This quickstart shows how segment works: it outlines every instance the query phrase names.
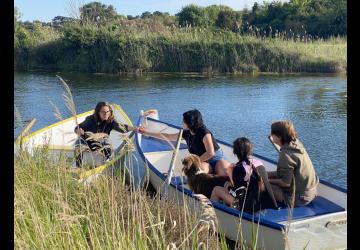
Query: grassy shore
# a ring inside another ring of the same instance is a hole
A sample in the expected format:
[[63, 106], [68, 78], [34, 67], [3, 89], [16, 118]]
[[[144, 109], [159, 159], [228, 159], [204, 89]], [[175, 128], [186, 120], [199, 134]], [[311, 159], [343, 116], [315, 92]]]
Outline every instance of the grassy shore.
[[47, 153], [43, 151], [31, 157], [23, 152], [15, 158], [14, 201], [14, 235], [15, 249], [176, 249], [228, 249], [223, 236], [218, 237], [210, 233], [211, 222], [205, 220], [206, 210], [201, 217], [191, 214], [186, 206], [180, 207], [173, 203], [160, 200], [158, 196], [151, 197], [143, 190], [137, 190], [116, 178], [106, 178], [98, 179], [92, 186], [86, 186], [79, 184], [73, 174], [66, 167], [68, 163], [65, 158], [55, 161], [49, 161]]
[[51, 28], [37, 28], [38, 35], [33, 35], [25, 42], [15, 42], [15, 67], [25, 69], [46, 69], [67, 70], [96, 73], [115, 73], [170, 72], [239, 73], [272, 72], [287, 73], [296, 72], [343, 73], [347, 71], [347, 38], [332, 38], [325, 40], [307, 40], [301, 37], [286, 38], [280, 34], [274, 38], [261, 37], [257, 35], [243, 35], [224, 30], [200, 28], [167, 26], [151, 21], [132, 22], [124, 19], [122, 22], [105, 26], [83, 25], [73, 24], [56, 31]]

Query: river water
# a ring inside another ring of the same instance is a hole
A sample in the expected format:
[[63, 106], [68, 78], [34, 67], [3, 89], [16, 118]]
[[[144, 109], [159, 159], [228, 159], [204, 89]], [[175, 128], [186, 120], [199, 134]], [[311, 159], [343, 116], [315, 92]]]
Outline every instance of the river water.
[[[52, 103], [57, 106], [64, 118], [70, 116], [63, 99], [64, 89], [56, 74], [60, 75], [69, 85], [73, 95], [78, 113], [93, 109], [98, 101], [105, 101], [120, 104], [135, 124], [141, 109], [145, 110], [154, 108], [158, 110], [160, 119], [181, 126], [183, 112], [195, 108], [199, 109], [203, 115], [204, 121], [216, 138], [231, 143], [236, 138], [242, 136], [248, 137], [253, 143], [255, 153], [277, 160], [277, 154], [267, 138], [270, 132], [270, 125], [272, 121], [283, 119], [290, 119], [294, 124], [300, 139], [305, 146], [320, 178], [345, 188], [347, 183], [347, 78], [343, 75], [276, 75], [242, 76], [237, 77], [224, 75], [212, 77], [208, 77], [197, 74], [149, 74], [140, 77], [130, 76], [115, 76], [72, 73], [26, 72], [14, 72], [14, 89], [15, 105], [24, 122], [36, 117], [37, 121], [32, 130], [41, 128], [57, 121]], [[14, 136], [18, 134], [20, 130], [19, 122], [15, 120]]]

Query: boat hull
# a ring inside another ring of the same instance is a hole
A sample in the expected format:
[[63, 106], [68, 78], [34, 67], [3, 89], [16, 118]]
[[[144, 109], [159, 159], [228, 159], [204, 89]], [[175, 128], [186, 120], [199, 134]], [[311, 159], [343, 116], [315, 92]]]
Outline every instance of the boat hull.
[[[346, 226], [347, 216], [346, 206], [347, 200], [346, 190], [343, 189], [321, 180], [318, 190], [320, 198], [316, 201], [316, 205], [324, 205], [323, 207], [297, 208], [293, 210], [293, 217], [282, 216], [292, 210], [283, 207], [280, 211], [262, 211], [253, 215], [247, 213], [243, 213], [241, 218], [240, 212], [217, 202], [208, 202], [214, 208], [219, 224], [219, 230], [224, 233], [226, 237], [234, 241], [239, 240], [240, 231], [244, 241], [248, 244], [251, 244], [253, 237], [253, 229], [255, 226], [255, 233], [258, 229], [257, 243], [257, 247], [263, 247], [266, 249], [304, 249], [305, 245], [307, 249], [339, 249], [346, 248], [347, 244], [347, 230]], [[166, 174], [170, 164], [173, 151], [173, 147], [167, 146], [156, 139], [150, 139], [140, 134], [136, 134], [136, 141], [137, 148], [149, 171], [144, 171], [149, 173], [149, 180], [158, 192], [162, 192], [166, 178]], [[200, 202], [192, 193], [186, 184], [172, 181], [167, 187], [167, 197], [183, 206], [185, 202], [194, 213], [200, 211]], [[155, 119], [147, 118], [148, 129], [152, 131], [162, 131], [165, 133], [176, 133], [179, 127]], [[182, 180], [181, 167], [181, 159], [189, 153], [185, 145], [180, 147], [174, 170], [174, 179], [177, 175]], [[225, 156], [232, 162], [236, 162], [236, 158], [232, 153], [232, 146], [224, 142], [218, 141], [218, 143], [224, 152]], [[276, 169], [276, 162], [267, 158], [256, 155], [256, 157], [263, 162], [265, 167], [268, 171], [272, 171]], [[330, 204], [334, 211], [320, 211], [325, 208]], [[138, 125], [141, 125], [143, 118], [139, 117]], [[334, 223], [334, 227], [329, 227], [330, 223]]]

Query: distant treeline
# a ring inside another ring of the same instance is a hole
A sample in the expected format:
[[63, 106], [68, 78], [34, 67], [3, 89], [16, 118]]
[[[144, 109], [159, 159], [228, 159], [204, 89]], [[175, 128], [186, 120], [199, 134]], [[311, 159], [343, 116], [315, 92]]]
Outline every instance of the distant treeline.
[[[347, 0], [291, 0], [288, 2], [275, 1], [270, 3], [265, 3], [261, 5], [255, 2], [252, 8], [236, 11], [227, 6], [221, 5], [213, 5], [206, 7], [201, 7], [193, 4], [183, 7], [181, 11], [174, 16], [171, 15], [167, 12], [145, 12], [137, 16], [133, 16], [129, 15], [125, 16], [117, 13], [112, 5], [107, 6], [99, 2], [94, 2], [86, 4], [80, 8], [80, 21], [91, 21], [100, 25], [103, 25], [109, 22], [118, 20], [151, 19], [157, 20], [168, 26], [170, 25], [183, 26], [189, 25], [208, 28], [211, 27], [226, 29], [244, 34], [248, 33], [259, 32], [270, 36], [274, 36], [278, 33], [286, 33], [290, 36], [295, 35], [309, 35], [315, 37], [343, 36], [347, 34]], [[43, 25], [60, 26], [68, 22], [72, 22], [77, 20], [76, 18], [57, 16], [49, 23], [40, 23]], [[31, 22], [24, 22], [23, 25], [31, 28]]]
[[313, 0], [291, 1], [286, 3], [276, 2], [260, 4], [255, 3], [251, 10], [236, 11], [227, 6], [217, 5], [202, 7], [195, 5], [187, 5], [177, 15], [156, 11], [152, 13], [146, 11], [139, 16], [125, 16], [117, 13], [112, 5], [107, 6], [99, 2], [91, 2], [80, 7], [78, 18], [58, 16], [48, 23], [38, 21], [28, 22], [19, 22], [20, 13], [15, 7], [14, 24], [14, 37], [15, 67], [24, 68], [50, 68], [109, 73], [155, 71], [199, 71], [244, 72], [262, 71], [279, 72], [331, 72], [346, 71], [346, 37], [347, 27], [346, 0]]

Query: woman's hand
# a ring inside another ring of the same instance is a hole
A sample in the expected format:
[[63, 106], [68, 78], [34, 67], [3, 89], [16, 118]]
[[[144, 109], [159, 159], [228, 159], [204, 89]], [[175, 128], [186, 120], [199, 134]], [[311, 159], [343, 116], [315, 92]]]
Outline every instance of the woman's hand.
[[78, 128], [77, 131], [80, 135], [84, 135], [85, 133], [85, 132], [82, 128]]
[[140, 126], [137, 128], [137, 132], [141, 134], [145, 134], [146, 133], [146, 129], [142, 126]]

